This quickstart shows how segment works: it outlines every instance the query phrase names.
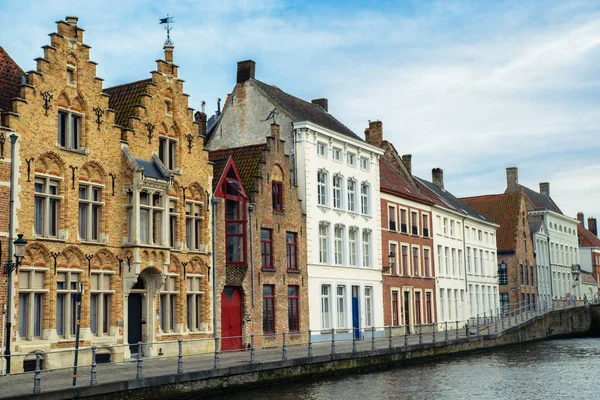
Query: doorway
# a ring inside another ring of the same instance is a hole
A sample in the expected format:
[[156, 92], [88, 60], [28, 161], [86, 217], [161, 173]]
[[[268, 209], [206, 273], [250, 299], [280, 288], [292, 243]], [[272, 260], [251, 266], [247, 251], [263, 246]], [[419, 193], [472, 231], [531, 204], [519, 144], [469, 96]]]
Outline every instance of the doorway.
[[221, 295], [221, 335], [222, 339], [221, 348], [222, 351], [233, 350], [242, 350], [242, 323], [241, 300], [241, 294], [239, 288], [235, 287], [225, 287]]
[[142, 342], [142, 295], [139, 293], [130, 293], [128, 297], [128, 342], [130, 345], [130, 350], [131, 354], [138, 354], [138, 342]]
[[359, 286], [352, 286], [352, 320], [354, 335], [355, 339], [359, 339], [363, 336], [360, 330], [360, 323], [359, 300]]

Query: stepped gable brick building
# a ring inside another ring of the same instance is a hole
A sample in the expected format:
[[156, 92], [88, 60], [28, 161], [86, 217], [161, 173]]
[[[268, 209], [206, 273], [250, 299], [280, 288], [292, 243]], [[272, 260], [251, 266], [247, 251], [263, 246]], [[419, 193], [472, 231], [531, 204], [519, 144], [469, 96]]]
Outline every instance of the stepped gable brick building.
[[[434, 266], [431, 214], [432, 201], [422, 194], [416, 186], [411, 173], [411, 155], [405, 155], [400, 157], [392, 144], [384, 139], [382, 121], [371, 121], [364, 133], [368, 142], [385, 150], [385, 154], [379, 161], [381, 201], [381, 223], [383, 270], [383, 294], [384, 322], [386, 326], [402, 327], [413, 333], [418, 330], [413, 326], [420, 324], [427, 325], [436, 322], [435, 264]], [[429, 330], [425, 325], [423, 332]]]
[[538, 192], [520, 184], [518, 178], [518, 168], [509, 166], [506, 170], [507, 187], [504, 193], [513, 193], [521, 191], [526, 201], [527, 211], [532, 220], [531, 230], [533, 235], [533, 243], [536, 255], [536, 266], [538, 278], [538, 293], [540, 300], [548, 304], [553, 299], [569, 297], [581, 297], [579, 279], [581, 268], [579, 261], [578, 241], [577, 230], [578, 220], [564, 215], [550, 195], [550, 182], [540, 182]]
[[[590, 300], [599, 294], [599, 290], [597, 286], [600, 281], [600, 240], [597, 236], [597, 229], [596, 218], [588, 217], [588, 229], [585, 228], [585, 221], [583, 213], [578, 213], [577, 217], [581, 224], [577, 225], [579, 244], [579, 251], [582, 273], [582, 282], [588, 282], [588, 289], [581, 292]], [[589, 289], [592, 284], [592, 278], [596, 286], [596, 290], [592, 290], [593, 294], [589, 293]]]
[[287, 334], [286, 343], [293, 344], [307, 339], [308, 323], [308, 285], [306, 261], [306, 222], [295, 184], [289, 156], [285, 155], [285, 144], [279, 135], [279, 125], [272, 123], [269, 132], [268, 123], [262, 122], [267, 143], [212, 151], [210, 157], [215, 169], [213, 184], [215, 190], [214, 197], [219, 199], [215, 214], [217, 228], [216, 232], [217, 254], [217, 335], [222, 338], [222, 350], [234, 350], [249, 347], [251, 340], [249, 335], [255, 335], [254, 346], [282, 345], [282, 332]]
[[497, 250], [498, 276], [500, 299], [500, 306], [503, 312], [518, 311], [524, 306], [536, 303], [536, 284], [537, 280], [535, 270], [534, 250], [532, 244], [525, 198], [521, 192], [511, 193], [479, 196], [460, 199], [465, 203], [490, 220], [499, 225], [497, 232]]
[[[14, 276], [13, 328], [10, 334], [12, 371], [31, 369], [35, 350], [43, 351], [43, 368], [56, 368], [73, 361], [72, 352], [52, 353], [54, 349], [72, 349], [75, 345], [76, 322], [74, 316], [78, 283], [83, 283], [80, 346], [97, 345], [100, 359], [119, 361], [138, 351], [137, 342], [166, 342], [159, 345], [146, 343], [142, 348], [144, 355], [177, 354], [177, 342], [166, 343], [173, 340], [212, 337], [211, 292], [208, 282], [210, 239], [207, 193], [211, 193], [212, 167], [204, 150], [201, 124], [195, 123], [173, 57], [173, 46], [165, 46], [165, 55], [147, 80], [103, 90], [103, 80], [96, 76], [96, 63], [90, 60], [90, 51], [76, 17], [67, 17], [65, 21], [57, 21], [57, 31], [50, 34], [50, 45], [43, 46], [44, 56], [36, 59], [36, 69], [26, 73], [22, 82], [14, 89], [23, 72], [1, 51], [1, 85], [11, 90], [1, 91], [2, 133], [18, 134], [16, 153], [3, 155], [7, 158], [14, 158], [17, 164], [15, 232], [23, 234], [28, 242], [22, 265]], [[0, 193], [3, 216], [8, 214], [4, 191]], [[6, 180], [6, 162], [1, 160], [1, 180]], [[89, 353], [80, 355], [81, 363], [89, 363]], [[212, 345], [210, 341], [193, 343], [195, 351], [205, 343]], [[192, 347], [185, 344], [184, 353]]]

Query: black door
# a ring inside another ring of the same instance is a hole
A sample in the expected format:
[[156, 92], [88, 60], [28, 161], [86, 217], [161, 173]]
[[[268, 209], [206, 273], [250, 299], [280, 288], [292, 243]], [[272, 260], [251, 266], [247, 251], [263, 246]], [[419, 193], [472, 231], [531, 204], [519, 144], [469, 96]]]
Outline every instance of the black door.
[[406, 332], [410, 333], [410, 307], [409, 292], [404, 292], [404, 321]]
[[142, 295], [133, 293], [128, 296], [128, 342], [130, 345], [130, 351], [133, 355], [138, 353], [138, 344], [142, 339]]

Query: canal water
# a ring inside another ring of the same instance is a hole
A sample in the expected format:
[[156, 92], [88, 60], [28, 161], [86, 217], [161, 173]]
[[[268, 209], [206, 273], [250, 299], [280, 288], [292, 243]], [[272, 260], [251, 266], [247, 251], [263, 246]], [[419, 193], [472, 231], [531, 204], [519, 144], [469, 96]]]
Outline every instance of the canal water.
[[600, 337], [539, 342], [418, 364], [370, 373], [347, 375], [341, 377], [278, 385], [215, 397], [220, 400], [278, 400], [282, 399], [305, 400], [328, 400], [333, 399], [354, 400], [405, 399], [582, 399], [600, 399]]

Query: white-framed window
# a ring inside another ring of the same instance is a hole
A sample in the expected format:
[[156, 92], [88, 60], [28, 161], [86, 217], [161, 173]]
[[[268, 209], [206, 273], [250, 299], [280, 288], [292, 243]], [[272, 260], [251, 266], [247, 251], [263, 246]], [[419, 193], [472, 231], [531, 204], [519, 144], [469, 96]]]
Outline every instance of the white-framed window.
[[350, 228], [349, 231], [349, 265], [352, 266], [357, 266], [357, 261], [358, 257], [357, 253], [358, 249], [357, 244], [357, 234], [358, 230], [355, 228]]
[[371, 267], [371, 251], [370, 253], [371, 245], [371, 232], [368, 230], [363, 230], [362, 235], [362, 263], [363, 267]]
[[450, 220], [450, 236], [453, 237], [455, 236], [455, 228], [454, 230], [455, 225], [455, 221], [454, 220]]
[[481, 242], [483, 239], [482, 234], [482, 230], [478, 230], [478, 240]]
[[77, 316], [77, 297], [78, 285], [80, 280], [81, 270], [60, 270], [57, 274], [56, 325], [56, 330], [58, 336], [67, 338], [76, 334]]
[[317, 143], [316, 147], [318, 156], [322, 157], [327, 158], [327, 144], [322, 142], [317, 142]]
[[66, 75], [66, 80], [68, 85], [72, 86], [76, 86], [76, 67], [72, 65], [68, 64], [67, 66]]
[[177, 145], [177, 140], [175, 139], [163, 136], [159, 136], [159, 158], [168, 170], [175, 170], [176, 161]]
[[450, 252], [448, 247], [446, 247], [444, 248], [445, 252], [445, 274], [448, 275], [449, 275], [450, 262], [449, 257], [450, 259]]
[[186, 201], [186, 245], [189, 251], [197, 251], [200, 249], [202, 236], [201, 235], [201, 227], [203, 219], [202, 214], [202, 203], [198, 202]]
[[336, 298], [337, 312], [337, 328], [346, 328], [346, 318], [345, 295], [345, 286], [339, 285], [337, 288]]
[[370, 163], [369, 159], [366, 157], [361, 157], [360, 160], [360, 167], [362, 170], [369, 171]]
[[176, 281], [177, 277], [168, 275], [165, 280], [160, 292], [160, 328], [163, 333], [174, 332], [175, 328], [176, 308], [176, 301], [178, 293], [176, 285]]
[[57, 237], [59, 225], [59, 209], [62, 196], [59, 195], [60, 191], [60, 181], [46, 176], [36, 176], [34, 186], [35, 195], [34, 198], [34, 229], [36, 235], [46, 237]]
[[404, 233], [408, 233], [408, 224], [407, 213], [408, 213], [407, 209], [401, 208], [400, 209], [400, 232]]
[[390, 273], [394, 275], [398, 275], [399, 256], [398, 251], [398, 244], [395, 242], [389, 242], [389, 254], [393, 254], [394, 256], [394, 263], [392, 267], [391, 269], [390, 267]]
[[337, 225], [334, 229], [334, 263], [338, 265], [343, 265], [343, 227]]
[[328, 198], [327, 192], [328, 192], [327, 188], [328, 184], [327, 181], [328, 179], [327, 172], [323, 171], [319, 171], [317, 175], [317, 199], [319, 205], [327, 206], [327, 196]]
[[78, 232], [80, 240], [91, 241], [99, 241], [101, 229], [101, 211], [104, 204], [102, 200], [102, 192], [103, 186], [99, 185], [85, 183], [79, 182], [79, 228]]
[[202, 300], [204, 293], [201, 289], [201, 283], [202, 275], [196, 275], [188, 274], [186, 277], [187, 292], [186, 290], [187, 302], [187, 329], [191, 332], [196, 332], [201, 330], [202, 316]]
[[417, 235], [419, 234], [418, 217], [418, 212], [414, 211], [411, 211], [411, 234], [413, 235]]
[[397, 229], [397, 216], [396, 207], [392, 205], [388, 205], [388, 229], [391, 231], [396, 231]]
[[424, 276], [427, 277], [431, 277], [431, 268], [430, 249], [428, 248], [424, 248], [423, 251], [423, 260]]
[[348, 211], [352, 212], [356, 212], [356, 181], [353, 179], [348, 179], [347, 182], [347, 190], [348, 202], [347, 207]]
[[332, 150], [332, 158], [334, 161], [341, 162], [342, 158], [342, 149], [335, 147], [333, 147]]
[[445, 309], [444, 305], [445, 303], [444, 294], [445, 290], [440, 288], [439, 291], [440, 313], [441, 319], [442, 321], [445, 320]]
[[467, 268], [467, 272], [470, 273], [471, 273], [471, 249], [470, 247], [466, 247]]
[[463, 268], [463, 251], [460, 249], [459, 248], [457, 252], [458, 256], [457, 264], [458, 266], [458, 275], [461, 276], [462, 276]]
[[58, 145], [63, 148], [75, 150], [79, 150], [81, 145], [80, 141], [83, 121], [83, 117], [82, 115], [63, 110], [58, 110]]
[[480, 260], [481, 274], [484, 275], [486, 274], [484, 260], [484, 254], [483, 250], [479, 250]]
[[373, 306], [372, 301], [373, 303], [372, 292], [372, 287], [367, 286], [363, 289], [365, 290], [364, 294], [365, 306], [365, 327], [369, 327], [373, 326]]
[[337, 174], [333, 176], [333, 207], [336, 208], [341, 209], [343, 205], [342, 206], [342, 201], [343, 195], [342, 190], [343, 180], [341, 176]]
[[350, 166], [355, 167], [356, 165], [356, 155], [353, 153], [348, 152], [346, 156], [347, 158], [347, 164]]
[[420, 267], [419, 247], [413, 247], [411, 248], [412, 254], [412, 267], [413, 265], [412, 271], [414, 276], [421, 276]]
[[438, 255], [437, 264], [437, 274], [440, 275], [441, 275], [442, 271], [442, 267], [443, 265], [442, 261], [443, 253], [443, 249], [441, 245], [438, 245], [437, 248], [437, 257]]
[[328, 233], [329, 227], [326, 223], [321, 223], [319, 227], [319, 263], [328, 263]]
[[443, 218], [443, 234], [446, 235], [448, 234], [448, 220], [447, 218]]
[[330, 293], [331, 285], [322, 285], [321, 288], [321, 329], [331, 329], [330, 302]]
[[361, 185], [361, 210], [362, 214], [367, 215], [371, 214], [370, 213], [370, 187], [367, 183], [363, 182]]
[[44, 312], [44, 304], [45, 296], [49, 289], [44, 289], [44, 280], [46, 269], [37, 269], [21, 267], [19, 271], [19, 276], [18, 333], [19, 337], [28, 340], [41, 337]]
[[139, 238], [142, 243], [151, 244], [162, 245], [162, 216], [164, 211], [163, 198], [163, 194], [158, 192], [151, 193], [144, 190], [139, 193], [140, 203], [140, 209], [139, 211], [140, 215]]
[[111, 290], [111, 276], [114, 274], [113, 271], [101, 270], [97, 270], [91, 272], [91, 285], [90, 308], [90, 326], [92, 334], [99, 336], [105, 334], [109, 334], [111, 317], [111, 299], [115, 292], [114, 290]]
[[169, 248], [175, 248], [177, 243], [177, 232], [179, 215], [178, 211], [177, 202], [177, 198], [169, 198]]

